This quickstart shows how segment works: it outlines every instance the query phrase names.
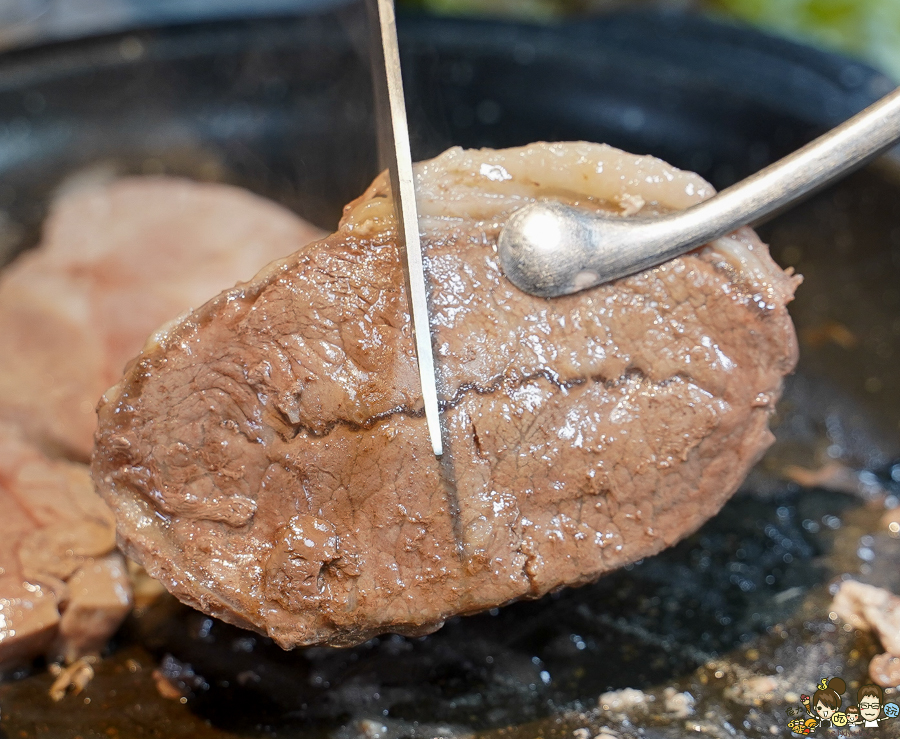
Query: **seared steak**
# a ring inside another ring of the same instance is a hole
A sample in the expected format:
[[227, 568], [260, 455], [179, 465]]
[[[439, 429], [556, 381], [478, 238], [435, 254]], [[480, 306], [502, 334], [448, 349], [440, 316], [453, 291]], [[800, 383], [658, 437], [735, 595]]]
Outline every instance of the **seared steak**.
[[386, 178], [382, 175], [361, 198], [348, 205], [338, 233], [298, 251], [159, 332], [102, 402], [92, 473], [99, 490], [116, 512], [120, 544], [180, 599], [221, 618], [268, 634], [284, 647], [317, 643], [348, 645], [385, 631], [416, 634], [435, 630], [447, 618], [584, 582], [677, 542], [717, 511], [772, 440], [766, 423], [798, 351], [786, 307], [799, 280], [778, 268], [748, 228], [654, 269], [572, 296], [547, 301], [521, 293], [501, 275], [494, 245], [509, 213], [536, 198], [553, 198], [618, 213], [649, 213], [687, 207], [713, 192], [700, 178], [648, 157], [636, 157], [605, 146], [572, 142], [499, 151], [453, 149], [416, 168], [445, 438], [443, 460], [432, 456], [424, 418]]
[[69, 660], [100, 650], [130, 608], [131, 588], [122, 556], [116, 552], [113, 516], [95, 492], [86, 465], [50, 458], [47, 454], [86, 461], [92, 449], [96, 402], [155, 328], [282, 255], [293, 251], [322, 233], [284, 209], [236, 188], [165, 178], [130, 178], [69, 193], [55, 203], [40, 246], [25, 254], [0, 275], [0, 512], [0, 667], [44, 654]]

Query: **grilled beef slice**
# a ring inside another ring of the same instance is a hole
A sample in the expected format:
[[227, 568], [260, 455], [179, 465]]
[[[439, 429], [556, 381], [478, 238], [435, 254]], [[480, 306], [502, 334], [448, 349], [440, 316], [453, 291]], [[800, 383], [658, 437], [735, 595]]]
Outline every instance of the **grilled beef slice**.
[[131, 177], [70, 191], [55, 202], [45, 225], [41, 245], [23, 254], [0, 274], [0, 418], [22, 428], [30, 439], [49, 452], [87, 463], [90, 458], [96, 421], [95, 406], [103, 392], [122, 375], [125, 365], [160, 324], [194, 307], [275, 259], [324, 234], [282, 207], [234, 187], [166, 177]]
[[444, 458], [433, 457], [423, 415], [405, 292], [385, 176], [346, 208], [338, 232], [291, 255], [158, 332], [101, 404], [92, 473], [99, 490], [116, 512], [120, 544], [180, 599], [214, 616], [270, 635], [283, 646], [356, 643], [382, 632], [421, 634], [437, 629], [445, 619], [590, 580], [679, 541], [718, 510], [772, 440], [766, 422], [797, 356], [795, 332], [785, 307], [799, 280], [778, 268], [748, 228], [658, 267], [572, 296], [547, 301], [521, 293], [502, 276], [496, 253], [497, 234], [511, 212], [540, 197], [623, 214], [659, 212], [686, 207], [713, 194], [706, 182], [649, 157], [636, 157], [599, 144], [539, 144], [505, 151], [452, 149], [416, 168], [444, 432]]
[[92, 450], [96, 402], [156, 327], [274, 259], [323, 234], [280, 206], [236, 188], [164, 177], [128, 178], [67, 191], [53, 205], [40, 246], [23, 254], [0, 274], [0, 512], [0, 668], [24, 662], [41, 654], [70, 661], [101, 649], [131, 607], [131, 587], [122, 556], [116, 552], [113, 515], [95, 493], [86, 464]]

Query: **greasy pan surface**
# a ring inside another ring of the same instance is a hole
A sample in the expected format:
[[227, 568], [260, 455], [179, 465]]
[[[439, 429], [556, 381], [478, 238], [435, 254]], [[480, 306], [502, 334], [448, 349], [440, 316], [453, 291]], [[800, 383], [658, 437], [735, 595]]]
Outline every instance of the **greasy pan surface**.
[[[897, 590], [900, 541], [873, 534], [863, 561], [856, 546], [878, 517], [853, 496], [785, 482], [787, 464], [816, 468], [828, 459], [874, 474], [869, 479], [893, 490], [889, 462], [897, 456], [900, 386], [895, 369], [900, 321], [900, 186], [889, 164], [857, 174], [763, 229], [777, 259], [806, 275], [793, 311], [801, 340], [801, 364], [781, 407], [777, 444], [733, 501], [698, 533], [668, 552], [578, 590], [453, 622], [427, 639], [380, 638], [350, 650], [310, 649], [286, 654], [265, 639], [215, 622], [166, 598], [128, 622], [86, 692], [53, 705], [46, 694], [50, 678], [39, 671], [0, 683], [1, 730], [8, 736], [431, 736], [475, 733], [570, 737], [577, 727], [635, 736], [634, 722], [595, 710], [600, 692], [632, 686], [660, 696], [668, 685], [692, 692], [698, 703], [690, 717], [674, 718], [658, 707], [644, 715], [645, 736], [680, 736], [692, 721], [750, 736], [787, 731], [783, 700], [750, 707], [727, 693], [744, 671], [785, 675], [786, 684], [806, 692], [826, 673], [859, 680], [875, 647], [872, 641], [835, 629], [827, 617], [827, 582], [842, 571]], [[71, 176], [164, 172], [235, 183], [284, 203], [322, 227], [334, 227], [342, 204], [359, 194], [376, 172], [368, 72], [345, 32], [353, 18], [328, 16], [180, 27], [7, 54], [0, 62], [0, 264], [34, 242], [51, 193]], [[553, 28], [402, 18], [401, 34], [415, 158], [431, 157], [449, 145], [512, 146], [535, 140], [589, 139], [660, 157], [700, 173], [720, 188], [766, 164], [855, 112], [892, 86], [862, 65], [745, 31], [676, 16], [634, 15]], [[161, 698], [152, 672], [158, 667], [184, 694], [184, 700]]]

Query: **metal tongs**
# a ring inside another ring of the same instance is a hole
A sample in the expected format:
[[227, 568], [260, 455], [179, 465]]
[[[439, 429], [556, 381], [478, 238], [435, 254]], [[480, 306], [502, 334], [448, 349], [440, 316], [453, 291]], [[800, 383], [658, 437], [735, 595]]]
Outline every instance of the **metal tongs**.
[[900, 87], [858, 115], [790, 155], [703, 202], [685, 210], [656, 218], [610, 217], [554, 202], [536, 202], [514, 213], [500, 234], [498, 248], [501, 265], [508, 279], [526, 293], [549, 298], [569, 294], [658, 265], [747, 224], [759, 223], [765, 216], [781, 211], [798, 199], [872, 159], [900, 140]]
[[[658, 218], [617, 218], [554, 202], [536, 202], [514, 213], [501, 232], [498, 247], [501, 265], [508, 279], [525, 292], [548, 298], [573, 293], [662, 263], [747, 224], [757, 222], [882, 153], [900, 139], [900, 87], [866, 110], [799, 150], [696, 206]], [[367, 0], [371, 18], [377, 18], [379, 53], [373, 55], [380, 158], [390, 172], [393, 199], [416, 346], [427, 425], [435, 456], [443, 454], [427, 300], [394, 9], [392, 0]]]
[[380, 165], [389, 170], [399, 246], [404, 270], [412, 324], [414, 331], [420, 381], [428, 430], [435, 456], [442, 456], [442, 443], [425, 279], [421, 248], [408, 127], [403, 89], [393, 0], [367, 0], [369, 12], [378, 37], [375, 41], [376, 52], [373, 56], [373, 70]]

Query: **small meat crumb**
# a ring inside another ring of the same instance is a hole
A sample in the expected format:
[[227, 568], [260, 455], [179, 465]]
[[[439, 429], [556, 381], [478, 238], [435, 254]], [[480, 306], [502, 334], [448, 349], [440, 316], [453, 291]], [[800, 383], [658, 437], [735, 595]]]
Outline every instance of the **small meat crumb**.
[[164, 698], [170, 700], [176, 700], [186, 696], [186, 690], [184, 686], [180, 685], [157, 669], [153, 673], [153, 677], [159, 695]]
[[817, 469], [809, 469], [794, 465], [790, 465], [783, 469], [783, 473], [788, 479], [802, 486], [811, 488], [816, 487], [831, 491], [845, 493], [868, 501], [877, 500], [883, 497], [886, 493], [883, 487], [879, 484], [861, 476], [859, 472], [838, 462], [830, 462]]
[[383, 723], [369, 719], [363, 719], [358, 724], [359, 728], [363, 736], [369, 739], [379, 739], [387, 734], [388, 728]]
[[872, 659], [869, 666], [869, 673], [874, 682], [884, 687], [895, 686], [900, 686], [900, 657], [894, 656], [886, 653], [877, 656]]
[[[591, 731], [587, 728], [584, 727], [573, 730], [573, 736], [577, 739], [591, 739]], [[604, 728], [592, 738], [595, 739], [619, 739], [619, 737], [608, 729]]]
[[775, 676], [752, 676], [743, 678], [725, 690], [725, 695], [730, 699], [743, 705], [760, 705], [773, 699], [778, 691], [779, 683]]
[[860, 630], [875, 632], [887, 652], [876, 657], [871, 661], [869, 671], [872, 680], [883, 687], [892, 687], [900, 685], [900, 598], [886, 590], [851, 580], [843, 581], [833, 601], [832, 609], [843, 621]]
[[602, 693], [598, 700], [598, 704], [601, 709], [616, 714], [626, 714], [636, 709], [646, 711], [648, 707], [647, 703], [653, 700], [653, 697], [646, 694], [639, 690], [631, 688], [627, 688], [619, 690]]
[[48, 669], [56, 678], [50, 688], [49, 695], [54, 702], [59, 702], [70, 690], [74, 695], [78, 695], [94, 677], [94, 672], [92, 664], [97, 661], [95, 657], [84, 657], [63, 668], [59, 663], [52, 663]]
[[191, 665], [182, 663], [171, 655], [166, 654], [158, 668], [153, 671], [152, 675], [158, 691], [161, 696], [167, 699], [180, 701], [184, 704], [191, 695], [210, 689], [209, 685], [202, 676], [194, 672]]
[[664, 690], [664, 708], [666, 713], [676, 718], [686, 718], [694, 713], [695, 698], [688, 692], [678, 692], [675, 688], [669, 687]]

